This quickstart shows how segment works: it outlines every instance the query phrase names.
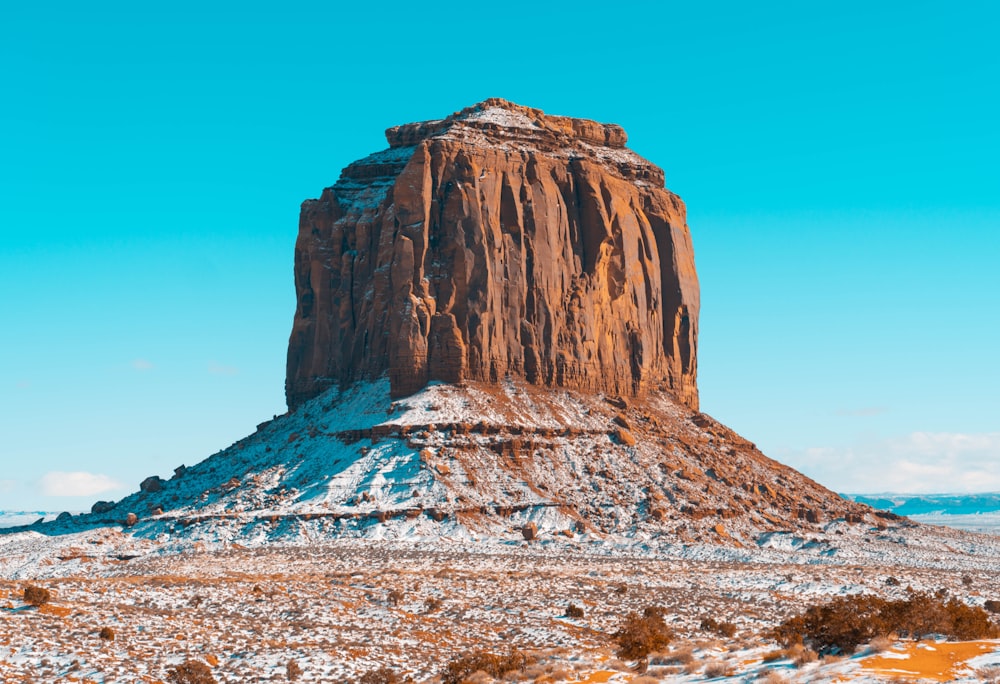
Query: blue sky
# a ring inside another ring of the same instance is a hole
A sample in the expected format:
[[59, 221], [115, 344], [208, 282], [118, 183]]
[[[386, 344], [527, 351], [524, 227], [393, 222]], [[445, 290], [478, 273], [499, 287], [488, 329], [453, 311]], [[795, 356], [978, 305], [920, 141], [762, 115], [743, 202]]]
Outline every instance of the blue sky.
[[332, 184], [347, 163], [385, 146], [383, 129], [403, 122], [436, 118], [493, 95], [556, 113], [619, 123], [629, 132], [631, 148], [665, 168], [668, 186], [687, 201], [702, 289], [700, 380], [703, 409], [742, 433], [772, 456], [841, 491], [1000, 491], [1000, 306], [1000, 126], [996, 3], [849, 2], [472, 3], [434, 9], [419, 4], [256, 3], [37, 3], [5, 8], [0, 30], [0, 314], [0, 508], [78, 509], [134, 490], [142, 478], [200, 460], [252, 431], [255, 424], [283, 411], [284, 352], [294, 307], [292, 257], [299, 203]]

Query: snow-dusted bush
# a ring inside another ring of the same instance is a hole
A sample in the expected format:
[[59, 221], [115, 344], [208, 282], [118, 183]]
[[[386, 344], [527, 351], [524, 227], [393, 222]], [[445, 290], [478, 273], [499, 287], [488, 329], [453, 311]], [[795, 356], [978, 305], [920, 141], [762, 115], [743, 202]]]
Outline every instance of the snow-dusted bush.
[[448, 663], [442, 676], [442, 684], [460, 684], [476, 672], [482, 671], [495, 678], [500, 678], [509, 672], [522, 671], [533, 661], [530, 657], [516, 649], [512, 649], [505, 654], [499, 655], [479, 650]]
[[617, 657], [631, 660], [644, 659], [651, 653], [662, 650], [669, 644], [673, 637], [673, 633], [667, 626], [664, 619], [665, 609], [657, 606], [648, 606], [641, 615], [631, 611], [624, 619], [614, 637], [618, 644]]
[[209, 666], [198, 660], [190, 659], [170, 669], [167, 680], [173, 684], [216, 684], [216, 680], [212, 674]]
[[49, 602], [51, 598], [51, 594], [48, 589], [34, 585], [26, 585], [23, 590], [23, 598], [24, 602], [32, 606], [39, 607]]
[[826, 604], [810, 606], [803, 614], [786, 620], [773, 631], [772, 636], [785, 645], [804, 643], [822, 652], [851, 652], [858, 646], [879, 637], [894, 633], [915, 638], [936, 634], [960, 640], [1000, 637], [1000, 630], [991, 621], [988, 613], [981, 608], [969, 606], [955, 599], [945, 600], [944, 594], [934, 595], [913, 591], [906, 599], [892, 601], [869, 595], [860, 595], [836, 597]]

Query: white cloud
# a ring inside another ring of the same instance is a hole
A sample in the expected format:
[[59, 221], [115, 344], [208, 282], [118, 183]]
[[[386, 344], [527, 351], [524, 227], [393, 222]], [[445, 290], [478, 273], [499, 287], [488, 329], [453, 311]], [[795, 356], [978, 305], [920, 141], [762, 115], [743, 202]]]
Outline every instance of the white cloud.
[[117, 489], [124, 488], [123, 484], [106, 475], [89, 473], [80, 471], [74, 472], [53, 471], [46, 474], [39, 480], [39, 486], [41, 493], [47, 496], [90, 496]]
[[780, 459], [827, 486], [841, 492], [860, 493], [894, 492], [903, 493], [958, 493], [1000, 491], [1000, 432], [976, 433], [915, 432], [908, 435], [886, 439], [863, 441], [846, 448], [817, 447], [778, 455]]
[[208, 368], [209, 373], [216, 375], [222, 375], [231, 376], [239, 374], [240, 370], [236, 367], [223, 365], [213, 361], [209, 363]]
[[154, 368], [154, 364], [148, 360], [140, 358], [132, 360], [131, 364], [132, 368], [136, 370], [141, 372], [150, 370]]
[[12, 491], [16, 488], [18, 483], [14, 480], [4, 479], [0, 479], [0, 493], [8, 493]]

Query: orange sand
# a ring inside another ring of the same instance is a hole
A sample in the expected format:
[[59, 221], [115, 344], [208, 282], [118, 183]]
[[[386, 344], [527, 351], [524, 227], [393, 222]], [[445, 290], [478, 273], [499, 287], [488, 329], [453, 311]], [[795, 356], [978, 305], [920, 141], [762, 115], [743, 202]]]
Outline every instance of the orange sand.
[[918, 679], [929, 679], [942, 682], [956, 678], [966, 662], [976, 656], [1000, 650], [1000, 641], [945, 642], [922, 641], [898, 644], [891, 649], [891, 653], [906, 654], [906, 659], [875, 655], [862, 659], [862, 671], [878, 675]]
[[587, 675], [586, 679], [579, 680], [571, 682], [567, 682], [566, 684], [604, 684], [613, 676], [620, 673], [613, 671], [597, 671]]

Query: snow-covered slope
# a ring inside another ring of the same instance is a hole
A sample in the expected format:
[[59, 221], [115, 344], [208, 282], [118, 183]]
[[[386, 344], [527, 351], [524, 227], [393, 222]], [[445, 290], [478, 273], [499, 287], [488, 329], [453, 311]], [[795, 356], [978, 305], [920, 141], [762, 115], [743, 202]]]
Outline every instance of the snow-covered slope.
[[642, 402], [537, 388], [526, 384], [431, 386], [404, 400], [392, 402], [385, 381], [358, 385], [342, 393], [332, 390], [290, 413], [260, 426], [256, 433], [166, 481], [151, 478], [140, 491], [118, 502], [96, 504], [94, 512], [44, 526], [48, 530], [132, 522], [132, 533], [152, 539], [163, 534], [190, 539], [219, 539], [254, 545], [278, 537], [359, 535], [399, 539], [445, 536], [521, 538], [526, 525], [534, 523], [540, 535], [626, 536], [638, 540], [667, 535], [676, 541], [716, 543], [735, 547], [756, 543], [761, 534], [793, 530], [800, 536], [837, 520], [847, 524], [877, 525], [882, 521], [794, 471], [764, 457], [753, 446], [710, 418], [675, 403], [668, 394], [653, 395]]
[[381, 381], [323, 394], [292, 412], [260, 426], [254, 434], [165, 481], [151, 477], [140, 491], [117, 502], [98, 502], [93, 512], [7, 532], [0, 540], [12, 559], [7, 567], [30, 567], [39, 543], [79, 548], [77, 533], [109, 527], [114, 537], [86, 545], [88, 557], [118, 558], [199, 548], [255, 547], [271, 543], [310, 545], [350, 537], [434, 546], [443, 544], [505, 545], [532, 542], [615, 552], [755, 560], [869, 557], [889, 561], [903, 553], [919, 564], [950, 562], [944, 555], [962, 552], [973, 558], [996, 558], [994, 541], [916, 525], [904, 518], [847, 501], [797, 472], [765, 457], [751, 444], [707, 416], [678, 404], [666, 392], [637, 400], [544, 389], [510, 381], [499, 384], [432, 385], [403, 400], [391, 401], [387, 382]]

